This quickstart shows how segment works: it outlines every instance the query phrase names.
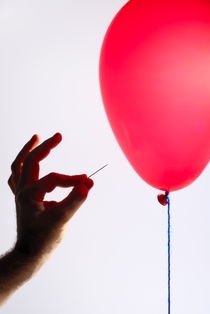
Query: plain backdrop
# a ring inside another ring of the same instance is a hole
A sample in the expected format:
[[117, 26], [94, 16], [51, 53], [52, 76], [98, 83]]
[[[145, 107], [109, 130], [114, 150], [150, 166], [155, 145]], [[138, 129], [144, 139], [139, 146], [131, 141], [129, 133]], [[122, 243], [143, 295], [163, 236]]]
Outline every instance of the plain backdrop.
[[[0, 106], [1, 110], [0, 137], [1, 148], [0, 177], [0, 251], [2, 255], [11, 248], [15, 241], [16, 231], [14, 199], [7, 185], [11, 163], [23, 145], [34, 133], [38, 133], [43, 140], [59, 131], [63, 136], [63, 141], [41, 165], [41, 176], [53, 171], [68, 174], [91, 173], [108, 162], [108, 167], [94, 177], [95, 185], [91, 192], [87, 201], [71, 220], [64, 240], [49, 261], [33, 279], [18, 290], [1, 310], [2, 314], [30, 313], [73, 314], [143, 314], [167, 313], [167, 208], [160, 205], [156, 197], [159, 192], [146, 184], [134, 171], [122, 153], [112, 133], [104, 111], [99, 89], [98, 68], [100, 49], [105, 32], [113, 17], [126, 1], [120, 0], [73, 0], [0, 0]], [[172, 314], [210, 314], [210, 202], [209, 198], [210, 186], [210, 170], [208, 166], [202, 175], [190, 186], [183, 190], [171, 194], [172, 218]], [[59, 200], [67, 194], [67, 190], [57, 189], [47, 197]]]

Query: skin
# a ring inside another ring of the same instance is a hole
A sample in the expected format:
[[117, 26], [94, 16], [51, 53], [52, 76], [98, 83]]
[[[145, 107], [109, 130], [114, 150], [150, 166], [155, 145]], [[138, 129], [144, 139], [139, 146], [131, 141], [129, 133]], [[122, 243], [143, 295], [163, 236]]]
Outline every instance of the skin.
[[[0, 259], [0, 306], [23, 284], [33, 276], [41, 267], [62, 239], [63, 233], [67, 223], [87, 198], [89, 191], [93, 185], [93, 181], [85, 175], [81, 175], [69, 176], [52, 172], [39, 180], [39, 162], [48, 156], [51, 150], [59, 144], [62, 139], [61, 133], [56, 134], [39, 145], [39, 136], [35, 135], [26, 143], [12, 164], [11, 168], [12, 172], [10, 177], [8, 183], [15, 197], [17, 224], [17, 240], [13, 249]], [[72, 187], [72, 191], [61, 202], [49, 201], [45, 201], [44, 198], [46, 193], [53, 191], [57, 187], [61, 187], [65, 188]]]

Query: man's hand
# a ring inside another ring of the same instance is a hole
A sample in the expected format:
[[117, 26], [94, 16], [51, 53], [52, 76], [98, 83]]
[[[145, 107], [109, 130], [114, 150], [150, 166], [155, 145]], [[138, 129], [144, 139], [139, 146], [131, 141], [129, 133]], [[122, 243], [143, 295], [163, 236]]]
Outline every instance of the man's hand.
[[[55, 135], [39, 145], [39, 137], [35, 134], [28, 143], [22, 149], [12, 164], [12, 173], [8, 181], [10, 187], [15, 196], [17, 221], [17, 241], [14, 249], [4, 256], [0, 258], [0, 305], [2, 305], [16, 290], [19, 287], [32, 277], [36, 271], [40, 268], [47, 258], [60, 241], [64, 227], [71, 217], [86, 199], [89, 191], [93, 185], [93, 181], [85, 175], [69, 176], [56, 173], [51, 173], [40, 179], [39, 178], [39, 162], [45, 158], [50, 153], [51, 149], [58, 145], [62, 138], [60, 134], [56, 133]], [[57, 187], [73, 187], [72, 191], [62, 201], [58, 202], [53, 201], [49, 202], [44, 200], [45, 194], [52, 191]]]
[[[69, 176], [52, 172], [39, 180], [39, 162], [43, 159], [50, 153], [51, 149], [58, 145], [62, 139], [61, 134], [57, 133], [38, 146], [39, 137], [35, 134], [29, 142], [25, 145], [16, 158], [11, 167], [12, 173], [8, 181], [9, 185], [15, 196], [17, 219], [17, 241], [16, 248], [27, 254], [43, 254], [48, 253], [59, 243], [64, 226], [85, 200], [91, 187], [93, 186], [93, 181], [85, 175]], [[73, 189], [66, 198], [60, 202], [50, 201], [52, 202], [44, 201], [45, 194], [54, 190], [57, 187], [73, 187]]]

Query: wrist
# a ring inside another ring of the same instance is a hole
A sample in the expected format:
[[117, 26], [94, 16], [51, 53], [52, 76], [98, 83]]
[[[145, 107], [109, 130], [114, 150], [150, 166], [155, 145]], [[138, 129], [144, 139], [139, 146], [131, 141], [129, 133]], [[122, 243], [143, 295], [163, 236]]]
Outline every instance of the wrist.
[[23, 236], [19, 236], [15, 245], [14, 250], [19, 254], [25, 257], [26, 258], [35, 258], [35, 259], [39, 258], [44, 255], [43, 248], [43, 239], [37, 236], [34, 236], [31, 232], [30, 234], [26, 234]]
[[13, 249], [16, 253], [17, 254], [21, 255], [19, 256], [32, 257], [37, 255], [37, 252], [35, 252], [34, 248], [30, 245], [28, 241], [20, 240], [18, 240], [15, 245], [14, 249]]
[[53, 250], [50, 241], [47, 241], [47, 239], [44, 240], [40, 238], [33, 239], [35, 238], [29, 237], [30, 236], [22, 238], [22, 237], [18, 239], [15, 245], [13, 250], [21, 257], [29, 261], [35, 261], [36, 263], [41, 262], [41, 263], [47, 259]]

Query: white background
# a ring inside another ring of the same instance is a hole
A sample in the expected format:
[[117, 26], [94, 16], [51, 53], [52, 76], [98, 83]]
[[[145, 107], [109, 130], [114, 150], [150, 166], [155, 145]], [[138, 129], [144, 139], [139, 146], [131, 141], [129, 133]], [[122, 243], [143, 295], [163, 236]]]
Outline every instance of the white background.
[[[105, 116], [100, 94], [98, 78], [98, 64], [101, 44], [106, 30], [111, 20], [125, 2], [121, 0], [76, 0], [29, 0], [0, 0], [0, 104], [1, 108], [0, 139], [1, 146], [0, 181], [0, 250], [2, 255], [11, 248], [15, 241], [15, 210], [13, 197], [7, 185], [11, 163], [22, 146], [36, 132], [44, 139], [58, 131], [63, 134], [63, 141], [41, 165], [41, 176], [53, 171], [69, 174], [91, 173], [108, 162], [108, 167], [94, 177], [95, 184], [87, 201], [71, 220], [64, 240], [48, 262], [34, 278], [20, 289], [16, 293], [0, 311], [4, 314], [28, 313], [75, 314], [143, 314], [167, 313], [167, 208], [163, 207], [157, 202], [156, 197], [159, 192], [146, 184], [133, 170], [119, 148]], [[210, 183], [210, 171], [209, 166], [199, 179], [188, 188], [171, 194], [172, 211], [172, 314], [210, 314], [210, 203], [209, 199]], [[58, 189], [52, 194], [52, 198], [60, 199], [68, 192]]]

